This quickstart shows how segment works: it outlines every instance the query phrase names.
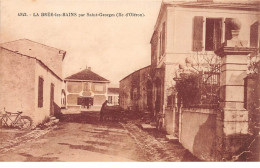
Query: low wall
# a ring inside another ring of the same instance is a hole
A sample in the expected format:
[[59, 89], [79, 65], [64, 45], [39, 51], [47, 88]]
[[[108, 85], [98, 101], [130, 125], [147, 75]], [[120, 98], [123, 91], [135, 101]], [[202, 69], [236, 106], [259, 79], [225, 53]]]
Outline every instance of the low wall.
[[164, 126], [167, 133], [167, 134], [172, 135], [174, 134], [174, 120], [173, 109], [171, 108], [165, 108], [165, 117]]
[[215, 156], [216, 124], [216, 110], [212, 109], [189, 108], [188, 108], [184, 108], [182, 109], [181, 118], [181, 122], [180, 124], [181, 128], [180, 137], [180, 141], [185, 148], [187, 149], [197, 157], [203, 160], [211, 161], [215, 160]]

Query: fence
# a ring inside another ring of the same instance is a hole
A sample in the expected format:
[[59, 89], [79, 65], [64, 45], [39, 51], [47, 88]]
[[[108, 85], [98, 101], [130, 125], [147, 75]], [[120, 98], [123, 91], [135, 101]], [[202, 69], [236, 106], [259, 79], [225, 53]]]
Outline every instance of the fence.
[[210, 69], [206, 71], [201, 71], [198, 73], [184, 74], [180, 74], [181, 78], [181, 80], [177, 82], [176, 87], [181, 98], [182, 99], [183, 107], [190, 108], [213, 108], [218, 107], [219, 103], [220, 85], [220, 64], [214, 64], [213, 66], [212, 64]]

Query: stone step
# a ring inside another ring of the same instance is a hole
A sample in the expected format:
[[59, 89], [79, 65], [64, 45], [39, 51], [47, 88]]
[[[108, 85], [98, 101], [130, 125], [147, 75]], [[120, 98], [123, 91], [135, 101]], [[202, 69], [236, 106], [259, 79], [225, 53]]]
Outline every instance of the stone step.
[[156, 129], [156, 127], [149, 124], [141, 124], [142, 129]]
[[50, 120], [56, 120], [56, 117], [52, 116], [51, 118], [50, 116]]
[[59, 121], [59, 119], [57, 119], [53, 120], [54, 123], [58, 123]]
[[166, 135], [166, 139], [169, 141], [174, 142], [178, 142], [178, 138], [173, 135]]

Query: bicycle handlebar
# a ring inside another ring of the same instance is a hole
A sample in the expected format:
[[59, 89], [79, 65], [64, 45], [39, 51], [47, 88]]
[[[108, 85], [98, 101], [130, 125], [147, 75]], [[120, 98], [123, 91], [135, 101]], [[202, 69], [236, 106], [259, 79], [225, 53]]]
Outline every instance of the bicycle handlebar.
[[22, 111], [12, 112], [5, 111], [5, 113], [10, 114], [22, 114], [23, 112]]
[[14, 112], [10, 112], [6, 111], [5, 106], [4, 108], [4, 112], [8, 114], [22, 114], [24, 112], [20, 111]]

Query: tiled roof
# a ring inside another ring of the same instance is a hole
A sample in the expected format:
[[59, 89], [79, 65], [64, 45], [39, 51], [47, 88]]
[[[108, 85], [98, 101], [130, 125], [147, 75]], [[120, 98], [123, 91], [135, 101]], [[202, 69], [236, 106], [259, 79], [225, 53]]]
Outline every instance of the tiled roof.
[[119, 81], [121, 81], [127, 78], [133, 74], [144, 69], [149, 68], [150, 68], [151, 65], [147, 65], [149, 66], [144, 67], [133, 72], [122, 79]]
[[12, 51], [13, 51], [26, 55], [33, 57], [36, 57], [40, 55], [40, 54], [43, 55], [45, 50], [50, 50], [55, 51], [62, 54], [63, 53], [65, 53], [65, 51], [43, 44], [27, 39], [20, 39], [18, 40], [12, 41], [0, 44], [0, 46], [1, 46]]
[[119, 88], [108, 88], [108, 94], [119, 94]]
[[110, 81], [106, 79], [95, 73], [88, 69], [85, 69], [81, 71], [66, 78], [64, 79], [67, 80], [80, 80], [93, 81], [108, 82]]

